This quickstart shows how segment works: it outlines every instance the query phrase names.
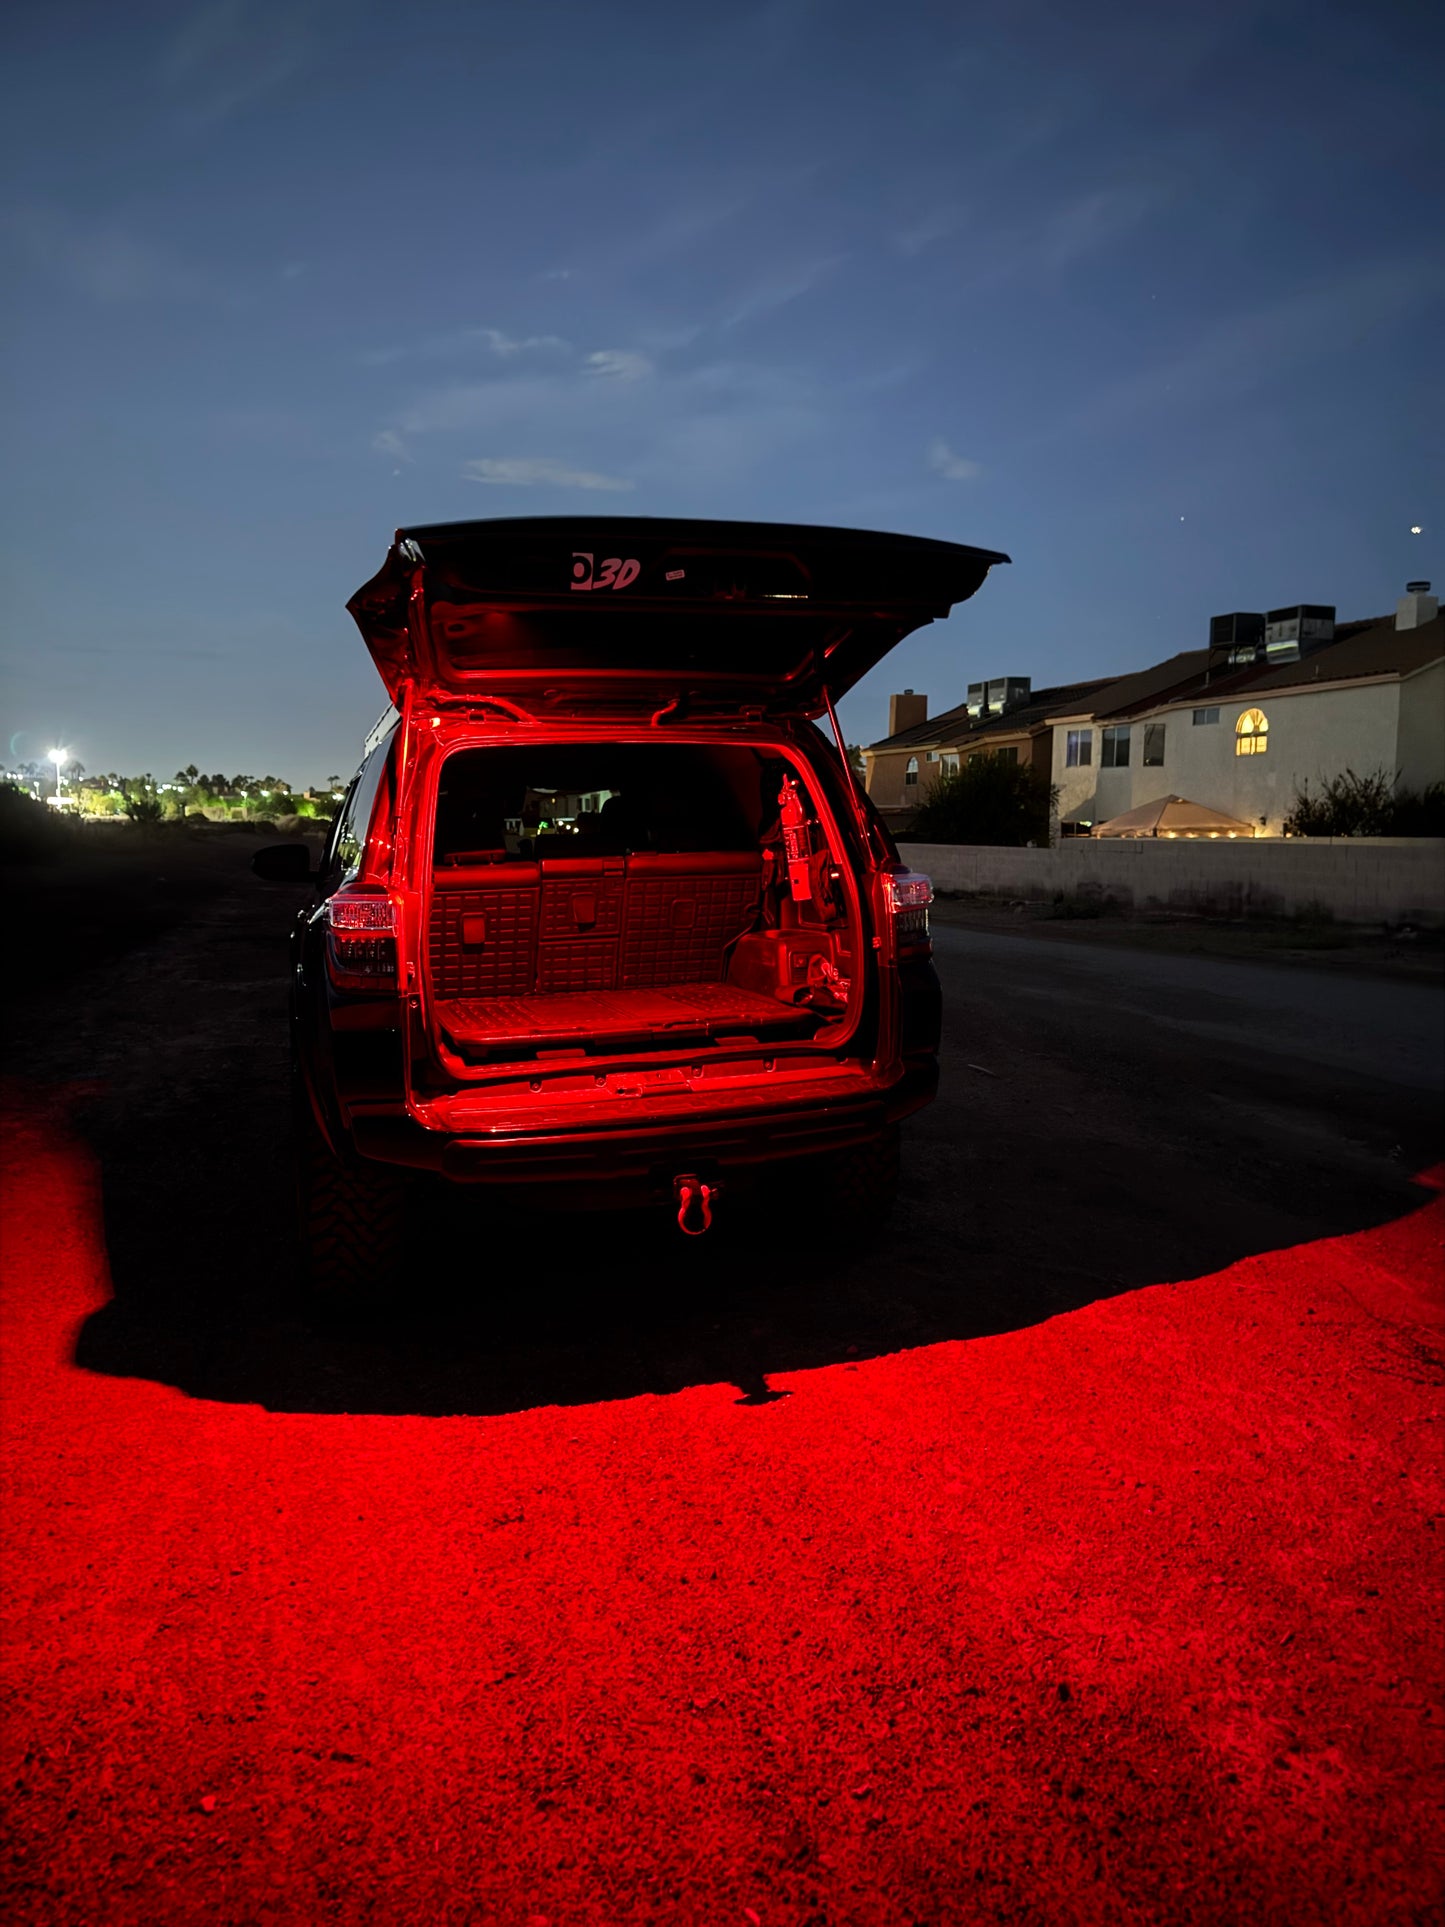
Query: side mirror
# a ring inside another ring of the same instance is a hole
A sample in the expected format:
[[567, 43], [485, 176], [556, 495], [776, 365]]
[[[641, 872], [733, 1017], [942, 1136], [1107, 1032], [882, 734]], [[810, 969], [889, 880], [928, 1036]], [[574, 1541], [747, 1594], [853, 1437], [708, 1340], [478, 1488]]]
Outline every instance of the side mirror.
[[301, 882], [313, 878], [310, 850], [302, 843], [289, 843], [264, 848], [256, 852], [252, 860], [252, 867], [255, 874], [267, 881], [282, 882]]

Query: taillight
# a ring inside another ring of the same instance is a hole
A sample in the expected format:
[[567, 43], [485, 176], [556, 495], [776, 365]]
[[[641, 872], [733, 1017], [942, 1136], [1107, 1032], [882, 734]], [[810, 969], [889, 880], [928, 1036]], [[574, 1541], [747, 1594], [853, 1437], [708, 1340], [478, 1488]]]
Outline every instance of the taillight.
[[928, 910], [933, 898], [932, 881], [925, 875], [907, 870], [884, 872], [883, 882], [897, 944], [900, 949], [928, 948], [930, 943]]
[[343, 888], [329, 898], [325, 906], [328, 975], [336, 988], [379, 991], [396, 988], [398, 972], [397, 937], [397, 907], [392, 898], [384, 894], [353, 892]]

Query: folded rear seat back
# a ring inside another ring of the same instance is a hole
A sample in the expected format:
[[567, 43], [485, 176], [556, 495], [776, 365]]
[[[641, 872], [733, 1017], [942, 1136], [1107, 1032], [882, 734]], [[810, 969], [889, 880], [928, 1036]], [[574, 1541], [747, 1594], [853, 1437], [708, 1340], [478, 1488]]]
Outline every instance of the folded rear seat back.
[[634, 853], [627, 860], [620, 982], [623, 987], [721, 981], [725, 977], [728, 947], [755, 924], [762, 884], [761, 851], [742, 852]]
[[427, 952], [434, 996], [444, 1000], [723, 982], [730, 948], [756, 922], [762, 883], [762, 853], [752, 852], [639, 853], [609, 858], [545, 858], [539, 863], [441, 867], [434, 873]]
[[614, 988], [617, 984], [619, 941], [624, 911], [624, 858], [620, 856], [603, 858], [544, 858], [541, 864], [539, 943], [537, 961], [537, 989], [542, 993]]
[[434, 874], [428, 926], [428, 958], [434, 995], [445, 998], [528, 994], [535, 987], [538, 940], [540, 866], [533, 862], [471, 868], [460, 866], [440, 869]]

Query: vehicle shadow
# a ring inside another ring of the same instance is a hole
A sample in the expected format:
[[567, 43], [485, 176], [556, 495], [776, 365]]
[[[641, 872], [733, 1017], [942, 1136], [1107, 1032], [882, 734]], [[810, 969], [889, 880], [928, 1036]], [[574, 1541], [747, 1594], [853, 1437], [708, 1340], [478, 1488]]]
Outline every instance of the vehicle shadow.
[[[79, 1065], [104, 1048], [100, 1085], [71, 1114], [99, 1161], [112, 1299], [83, 1323], [74, 1357], [85, 1370], [165, 1382], [193, 1396], [290, 1411], [475, 1415], [670, 1393], [689, 1385], [731, 1384], [742, 1401], [768, 1398], [775, 1378], [906, 1349], [1012, 1331], [1137, 1287], [1209, 1275], [1245, 1256], [1390, 1221], [1420, 1201], [1409, 1174], [1441, 1156], [1436, 1099], [1277, 1065], [1264, 1093], [1249, 1057], [1123, 1026], [1111, 1037], [1099, 1018], [987, 993], [963, 972], [951, 972], [942, 1095], [905, 1129], [904, 1188], [894, 1221], [869, 1249], [829, 1253], [806, 1172], [786, 1182], [781, 1215], [762, 1220], [728, 1198], [706, 1239], [684, 1239], [665, 1212], [573, 1215], [540, 1193], [499, 1211], [484, 1191], [444, 1188], [439, 1207], [423, 1215], [393, 1312], [350, 1330], [317, 1315], [302, 1293], [293, 1233], [285, 1033], [286, 929], [300, 894], [259, 889], [224, 849], [226, 892], [206, 915], [126, 973], [93, 979], [74, 1047]], [[75, 1030], [73, 999], [64, 1024], [33, 1024], [43, 1041]], [[64, 1072], [49, 1042], [48, 1075]]]
[[1137, 1146], [1096, 1145], [1090, 1154], [973, 1131], [962, 1104], [944, 1102], [916, 1123], [905, 1161], [904, 1193], [893, 1222], [869, 1249], [830, 1255], [804, 1173], [787, 1187], [781, 1218], [728, 1201], [706, 1239], [684, 1239], [665, 1212], [566, 1213], [540, 1195], [502, 1209], [484, 1192], [440, 1186], [418, 1222], [394, 1308], [361, 1322], [320, 1315], [303, 1294], [294, 1242], [283, 1078], [234, 1064], [233, 1103], [219, 1108], [212, 1093], [178, 1093], [174, 1106], [118, 1116], [103, 1102], [81, 1120], [100, 1155], [112, 1300], [84, 1323], [74, 1357], [86, 1370], [163, 1381], [199, 1398], [321, 1413], [488, 1414], [670, 1393], [691, 1385], [728, 1383], [744, 1403], [776, 1397], [775, 1378], [904, 1349], [1016, 1330], [1138, 1286], [1211, 1274], [1246, 1255], [1390, 1220], [1419, 1201], [1403, 1170], [1394, 1182], [1324, 1184], [1301, 1211], [1187, 1167], [1188, 1153], [1160, 1145], [1142, 1165]]

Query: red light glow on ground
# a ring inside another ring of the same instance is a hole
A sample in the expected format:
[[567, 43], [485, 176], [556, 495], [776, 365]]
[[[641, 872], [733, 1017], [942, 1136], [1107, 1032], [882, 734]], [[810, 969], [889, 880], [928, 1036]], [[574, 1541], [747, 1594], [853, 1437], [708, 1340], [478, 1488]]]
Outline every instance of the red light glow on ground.
[[71, 1361], [78, 1328], [109, 1294], [95, 1168], [63, 1126], [33, 1113], [10, 1132], [2, 1318], [8, 1550], [3, 1777], [11, 1818], [5, 1909], [10, 1922], [762, 1923], [1423, 1920], [1440, 1887], [1436, 1775], [1441, 1765], [1439, 1356], [1442, 1201], [1383, 1229], [1250, 1259], [1210, 1278], [1136, 1291], [1019, 1332], [776, 1378], [788, 1399], [740, 1406], [736, 1386], [483, 1418], [308, 1415], [194, 1401], [162, 1385], [82, 1373]]

